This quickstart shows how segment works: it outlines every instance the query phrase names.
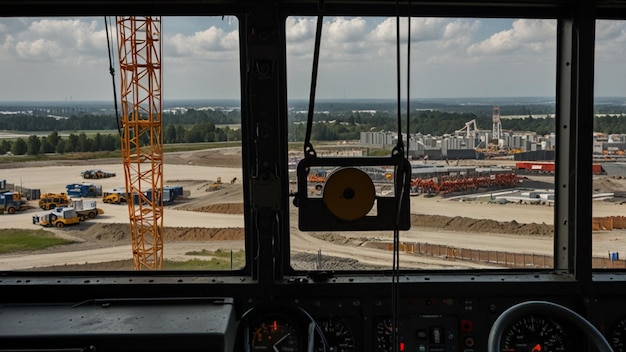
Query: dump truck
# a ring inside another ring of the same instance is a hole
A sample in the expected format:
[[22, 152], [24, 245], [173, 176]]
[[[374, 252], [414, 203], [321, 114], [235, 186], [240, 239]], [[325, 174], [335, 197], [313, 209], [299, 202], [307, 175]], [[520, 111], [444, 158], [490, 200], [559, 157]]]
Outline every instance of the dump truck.
[[83, 221], [87, 219], [92, 219], [99, 215], [104, 214], [104, 211], [96, 206], [96, 201], [92, 200], [87, 200], [72, 198], [71, 200], [72, 206], [75, 210], [80, 220]]
[[86, 170], [81, 172], [81, 176], [85, 179], [99, 179], [104, 178], [115, 177], [116, 175], [115, 173], [109, 172], [104, 171], [99, 169], [92, 169], [90, 170]]
[[45, 193], [40, 196], [38, 203], [39, 207], [45, 210], [50, 210], [59, 207], [67, 207], [71, 205], [71, 200], [66, 193]]
[[32, 222], [33, 220], [33, 224], [37, 224], [42, 226], [49, 227], [54, 226], [58, 228], [62, 228], [69, 225], [77, 224], [80, 222], [80, 218], [73, 207], [59, 207], [44, 213], [33, 215]]
[[19, 192], [4, 192], [0, 194], [0, 213], [14, 214], [15, 212], [23, 210], [26, 203], [26, 200], [22, 198]]

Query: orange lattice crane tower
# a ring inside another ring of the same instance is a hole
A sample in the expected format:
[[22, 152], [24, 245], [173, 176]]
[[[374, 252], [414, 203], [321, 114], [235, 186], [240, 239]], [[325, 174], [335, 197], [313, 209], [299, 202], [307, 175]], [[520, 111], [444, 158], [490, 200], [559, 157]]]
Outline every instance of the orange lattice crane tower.
[[119, 43], [118, 48], [121, 82], [121, 146], [125, 179], [134, 265], [136, 270], [163, 268], [163, 240], [162, 236], [163, 218], [162, 192], [163, 188], [163, 147], [161, 83], [162, 79], [161, 60], [161, 17], [116, 17]]

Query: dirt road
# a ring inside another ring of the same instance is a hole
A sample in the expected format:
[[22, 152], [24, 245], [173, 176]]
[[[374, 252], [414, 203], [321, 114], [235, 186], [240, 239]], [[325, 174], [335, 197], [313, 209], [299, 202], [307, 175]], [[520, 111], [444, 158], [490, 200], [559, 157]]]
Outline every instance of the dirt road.
[[[240, 149], [234, 148], [218, 150], [178, 153], [168, 156], [164, 169], [165, 185], [182, 185], [187, 194], [173, 206], [167, 206], [164, 211], [164, 231], [171, 236], [166, 242], [164, 257], [170, 260], [191, 259], [186, 253], [192, 250], [243, 249], [242, 228], [244, 224], [241, 205], [243, 200], [240, 181], [242, 177]], [[504, 231], [497, 233], [481, 230], [466, 231], [460, 218], [485, 219], [516, 224], [536, 224], [551, 227], [554, 220], [554, 208], [546, 205], [514, 204], [491, 204], [486, 202], [418, 196], [411, 198], [411, 214], [432, 215], [401, 235], [402, 241], [440, 244], [468, 248], [509, 251], [551, 255], [553, 250], [553, 237], [540, 232], [513, 235]], [[0, 270], [17, 270], [58, 265], [70, 265], [131, 259], [128, 229], [128, 206], [105, 204], [99, 201], [97, 205], [105, 211], [103, 215], [71, 228], [50, 230], [61, 236], [75, 238], [79, 243], [58, 249], [51, 249], [37, 253], [17, 253], [0, 255]], [[104, 190], [124, 185], [122, 165], [108, 161], [81, 161], [78, 165], [52, 163], [0, 165], [3, 170], [1, 177], [28, 188], [39, 188], [42, 192], [65, 192], [65, 184], [87, 182], [99, 184]], [[326, 257], [341, 257], [347, 260], [378, 267], [390, 267], [392, 253], [365, 246], [368, 241], [391, 241], [393, 233], [343, 233], [334, 240], [323, 239], [297, 230], [297, 212], [295, 208], [291, 212], [291, 243], [294, 262], [302, 253], [310, 256], [308, 261], [298, 260], [296, 265], [302, 268], [314, 267], [316, 254], [320, 252]], [[594, 232], [593, 253], [598, 256], [605, 256], [609, 252], [626, 251], [624, 231]], [[479, 264], [403, 254], [400, 260], [408, 265], [427, 268], [477, 268], [486, 266]], [[0, 215], [0, 228], [41, 229], [39, 225], [32, 224], [32, 214], [43, 211], [32, 201], [33, 209], [13, 215]], [[594, 216], [623, 215], [626, 206], [618, 203], [597, 201], [593, 203]], [[117, 173], [116, 177], [97, 180], [82, 180], [79, 172], [93, 168]], [[219, 178], [226, 182], [221, 190], [209, 193], [209, 186]], [[216, 228], [232, 230], [222, 231], [220, 239], [200, 234]], [[120, 224], [119, 236], [112, 238], [109, 224]], [[228, 240], [228, 236], [240, 236], [237, 240]], [[233, 179], [237, 180], [232, 186], [228, 181]]]

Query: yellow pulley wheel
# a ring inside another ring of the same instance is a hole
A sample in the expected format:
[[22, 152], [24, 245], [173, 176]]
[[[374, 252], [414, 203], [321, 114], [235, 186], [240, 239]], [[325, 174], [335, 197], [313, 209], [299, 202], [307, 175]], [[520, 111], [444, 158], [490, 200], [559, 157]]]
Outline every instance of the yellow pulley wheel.
[[349, 167], [338, 169], [327, 178], [323, 193], [323, 200], [326, 207], [333, 215], [342, 220], [351, 221], [356, 220], [365, 216], [372, 209], [376, 196], [374, 184], [368, 175], [360, 169]]

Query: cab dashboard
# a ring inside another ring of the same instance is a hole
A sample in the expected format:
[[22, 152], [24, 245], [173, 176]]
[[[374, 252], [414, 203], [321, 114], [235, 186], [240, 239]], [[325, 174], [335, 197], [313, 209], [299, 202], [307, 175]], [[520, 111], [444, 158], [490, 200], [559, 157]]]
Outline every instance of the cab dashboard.
[[[424, 288], [424, 283], [403, 285], [398, 299], [399, 313], [395, 318], [386, 285], [358, 284], [350, 289], [339, 283], [311, 287], [310, 283], [287, 283], [276, 296], [268, 299], [254, 299], [254, 289], [235, 288], [241, 295], [218, 297], [212, 295], [225, 289], [211, 289], [211, 284], [197, 292], [203, 296], [145, 295], [138, 297], [123, 297], [109, 293], [113, 298], [99, 298], [77, 301], [68, 298], [55, 301], [48, 299], [3, 303], [1, 319], [3, 350], [34, 351], [247, 351], [415, 351], [486, 351], [494, 323], [504, 311], [515, 305], [532, 302], [550, 302], [571, 309], [595, 326], [610, 343], [614, 351], [621, 351], [625, 342], [626, 319], [620, 294], [609, 293], [590, 296], [579, 293], [573, 284], [548, 282], [538, 283], [506, 283], [506, 293], [499, 286], [479, 281], [472, 288], [441, 282], [427, 282], [428, 286], [443, 286], [438, 289]], [[529, 309], [508, 320], [501, 333], [501, 351], [525, 351], [540, 348], [545, 351], [592, 351], [591, 338], [570, 317], [557, 314], [540, 306]], [[168, 292], [166, 288], [157, 283], [148, 285], [151, 291]], [[110, 291], [105, 286], [97, 285], [97, 297]], [[394, 324], [399, 328], [395, 344], [392, 333]], [[539, 282], [548, 276], [536, 275]]]
[[[583, 330], [570, 316], [559, 315], [540, 305], [513, 316], [504, 324], [498, 351], [595, 351], [593, 333], [600, 333], [614, 351], [626, 351], [626, 274], [620, 269], [593, 269], [592, 258], [591, 162], [593, 145], [589, 135], [594, 123], [586, 117], [593, 114], [594, 21], [626, 19], [626, 1], [502, 1], [498, 2], [350, 1], [164, 1], [1, 1], [0, 17], [47, 16], [91, 16], [135, 14], [190, 16], [234, 15], [239, 19], [242, 116], [242, 154], [246, 263], [242, 269], [230, 271], [106, 272], [68, 272], [4, 271], [0, 277], [0, 351], [393, 351], [458, 352], [490, 351], [490, 336], [499, 317], [509, 308], [525, 302], [551, 302], [575, 312], [598, 331]], [[287, 153], [275, 153], [286, 148], [287, 91], [284, 21], [290, 15], [318, 16], [322, 8], [325, 15], [529, 18], [555, 19], [558, 27], [556, 42], [556, 130], [559, 146], [556, 152], [553, 265], [547, 269], [524, 269], [309, 271], [292, 269], [289, 260], [289, 211], [292, 201], [287, 180]]]

